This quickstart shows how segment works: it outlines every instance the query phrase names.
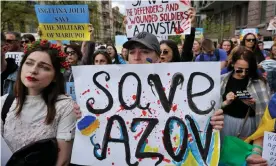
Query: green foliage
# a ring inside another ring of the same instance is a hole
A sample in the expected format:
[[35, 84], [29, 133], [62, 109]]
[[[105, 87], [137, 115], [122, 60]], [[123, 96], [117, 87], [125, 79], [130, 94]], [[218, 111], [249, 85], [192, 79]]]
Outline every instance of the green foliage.
[[33, 22], [34, 20], [38, 20], [36, 18], [35, 11], [31, 9], [33, 9], [33, 5], [28, 2], [24, 1], [1, 1], [1, 31], [4, 31], [8, 23], [14, 23], [15, 25], [15, 29], [19, 29], [19, 23], [21, 23], [24, 21], [25, 25], [26, 24]]
[[181, 42], [180, 36], [181, 37], [182, 36], [176, 35], [172, 36], [168, 36], [169, 41], [170, 40], [174, 40], [172, 41], [176, 42], [176, 44], [182, 43]]

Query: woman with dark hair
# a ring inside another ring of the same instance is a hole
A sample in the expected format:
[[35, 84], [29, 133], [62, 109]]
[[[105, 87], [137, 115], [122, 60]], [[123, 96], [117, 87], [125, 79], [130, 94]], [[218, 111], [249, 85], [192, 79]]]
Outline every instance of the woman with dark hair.
[[31, 43], [35, 41], [35, 37], [31, 34], [24, 34], [21, 38], [21, 43], [23, 47], [27, 44]]
[[81, 63], [82, 56], [81, 47], [78, 45], [66, 45], [64, 49], [64, 51], [67, 55], [67, 60], [71, 66], [78, 65], [82, 64]]
[[249, 116], [246, 122], [240, 136], [243, 138], [245, 138], [252, 134], [256, 129], [264, 112], [265, 108], [268, 103], [269, 99], [269, 89], [263, 77], [259, 74], [257, 70], [257, 66], [255, 57], [251, 51], [241, 45], [240, 47], [235, 48], [232, 52], [232, 58], [231, 62], [228, 66], [229, 73], [222, 75], [221, 88], [222, 107], [224, 111], [224, 127], [221, 133], [222, 141], [225, 136], [237, 136], [241, 129], [245, 118], [248, 112]]
[[117, 51], [114, 45], [107, 45], [106, 50], [107, 48], [107, 53], [109, 54], [111, 59], [112, 59], [112, 64], [126, 64], [126, 63], [120, 55], [118, 55]]
[[230, 40], [223, 40], [220, 45], [221, 45], [220, 49], [222, 49], [226, 51], [227, 55], [228, 57], [234, 47], [234, 45], [232, 41]]
[[[18, 73], [14, 91], [14, 95], [6, 95], [1, 97], [1, 113], [6, 112], [6, 116], [2, 117], [1, 133], [4, 139], [13, 153], [26, 147], [36, 151], [25, 151], [25, 152], [33, 155], [29, 160], [39, 160], [38, 165], [47, 165], [47, 164], [40, 160], [46, 156], [40, 156], [47, 151], [51, 151], [57, 153], [48, 155], [48, 162], [53, 161], [54, 163], [48, 165], [56, 165], [58, 166], [70, 164], [70, 159], [75, 128], [76, 119], [73, 113], [73, 100], [65, 95], [64, 88], [64, 81], [61, 70], [69, 66], [65, 61], [65, 56], [58, 46], [53, 45], [46, 41], [37, 41], [26, 48]], [[46, 146], [44, 150], [36, 147], [43, 147], [35, 144], [33, 148], [29, 146], [38, 141], [52, 138], [56, 138], [58, 147], [54, 146]], [[6, 102], [11, 104], [8, 108]], [[51, 157], [52, 155], [57, 156], [52, 158]], [[29, 161], [23, 161], [27, 163]]]
[[255, 56], [257, 64], [258, 64], [264, 60], [265, 60], [265, 58], [262, 53], [258, 46], [257, 41], [257, 40], [256, 36], [252, 33], [249, 33], [244, 36], [242, 41], [241, 42], [241, 46], [244, 46], [251, 51], [252, 51], [254, 56]]
[[77, 45], [66, 45], [64, 49], [64, 53], [65, 52], [67, 56], [66, 60], [69, 62], [70, 68], [63, 73], [65, 81], [68, 82], [72, 82], [74, 81], [72, 71], [71, 65], [72, 66], [82, 65], [83, 64], [82, 59], [83, 55], [82, 57], [81, 46]]
[[92, 64], [95, 65], [101, 65], [112, 64], [112, 61], [109, 54], [105, 51], [97, 51], [93, 54], [92, 59]]
[[160, 54], [161, 63], [172, 62], [179, 62], [181, 61], [177, 45], [174, 41], [170, 40], [164, 40], [160, 42], [160, 44], [161, 56]]

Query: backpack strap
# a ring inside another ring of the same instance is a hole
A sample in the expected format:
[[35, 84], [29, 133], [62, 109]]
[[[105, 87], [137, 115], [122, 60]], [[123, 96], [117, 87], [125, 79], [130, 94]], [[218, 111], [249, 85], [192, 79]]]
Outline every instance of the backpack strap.
[[214, 53], [216, 57], [216, 61], [220, 61], [220, 58], [219, 49], [215, 49]]
[[1, 114], [1, 118], [3, 122], [3, 124], [5, 124], [5, 120], [7, 116], [7, 112], [8, 113], [11, 106], [15, 98], [15, 96], [11, 94], [9, 94], [6, 99], [3, 105], [2, 111]]
[[199, 58], [199, 61], [204, 61], [204, 55], [202, 53], [199, 55], [197, 56], [201, 56]]

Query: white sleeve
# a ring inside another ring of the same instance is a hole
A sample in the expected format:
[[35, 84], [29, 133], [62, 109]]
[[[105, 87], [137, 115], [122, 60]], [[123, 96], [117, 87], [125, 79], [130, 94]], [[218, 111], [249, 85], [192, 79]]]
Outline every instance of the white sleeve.
[[[6, 101], [8, 94], [7, 94], [3, 96], [1, 96], [1, 108], [0, 113], [2, 118], [2, 110], [5, 100]], [[4, 128], [2, 119], [1, 117], [1, 135], [3, 135]]]
[[64, 101], [66, 102], [60, 106], [56, 106], [60, 108], [60, 109], [56, 111], [61, 111], [61, 116], [58, 123], [57, 130], [57, 137], [55, 138], [63, 140], [68, 141], [72, 140], [74, 138], [75, 132], [76, 118], [73, 111], [74, 106], [73, 108], [74, 101], [72, 99], [68, 99]]

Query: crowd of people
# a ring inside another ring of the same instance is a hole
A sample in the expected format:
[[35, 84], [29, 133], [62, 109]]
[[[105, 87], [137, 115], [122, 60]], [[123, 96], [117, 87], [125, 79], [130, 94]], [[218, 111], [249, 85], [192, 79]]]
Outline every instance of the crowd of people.
[[[195, 39], [194, 11], [190, 9], [191, 33], [185, 36], [184, 44], [178, 44], [171, 40], [158, 41], [156, 36], [146, 32], [142, 32], [127, 41], [119, 55], [114, 44], [109, 43], [96, 49], [96, 45], [93, 39], [93, 30], [91, 30], [91, 41], [84, 42], [80, 45], [73, 43], [64, 45], [59, 42], [52, 44], [45, 40], [36, 40], [30, 33], [21, 37], [20, 33], [14, 32], [1, 33], [1, 108], [2, 116], [1, 134], [9, 146], [12, 152], [16, 152], [28, 145], [45, 139], [56, 138], [58, 149], [56, 160], [50, 161], [45, 161], [41, 157], [44, 163], [54, 162], [57, 166], [69, 165], [75, 129], [76, 119], [81, 117], [80, 107], [66, 94], [66, 82], [75, 82], [71, 67], [79, 65], [109, 65], [132, 64], [185, 62], [210, 62], [219, 61], [221, 65], [221, 108], [214, 113], [211, 118], [211, 123], [214, 129], [221, 130], [221, 142], [227, 136], [236, 136], [242, 126], [245, 128], [239, 137], [246, 139], [256, 132], [269, 102], [276, 102], [271, 96], [276, 93], [276, 68], [265, 70], [261, 63], [265, 60], [276, 60], [276, 42], [268, 52], [263, 47], [264, 43], [251, 33], [245, 35], [239, 44], [236, 37], [222, 41], [217, 49], [211, 39]], [[248, 165], [255, 166], [268, 164], [262, 157], [262, 141], [252, 140], [258, 148], [253, 148], [252, 153], [246, 160]], [[25, 52], [20, 65], [16, 64], [14, 58], [5, 58], [5, 52]], [[247, 90], [251, 97], [247, 99], [240, 99], [235, 92]], [[249, 116], [244, 125], [244, 119]]]

